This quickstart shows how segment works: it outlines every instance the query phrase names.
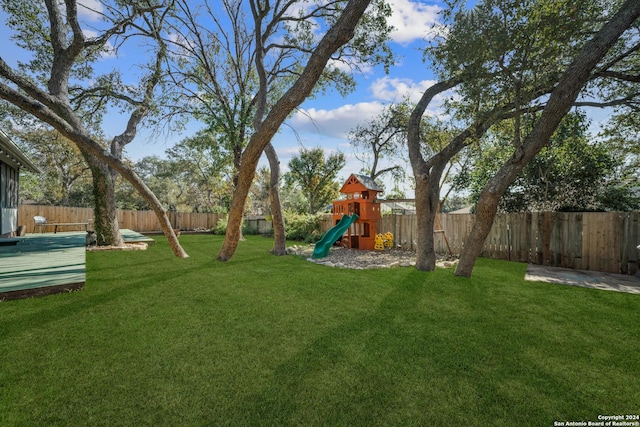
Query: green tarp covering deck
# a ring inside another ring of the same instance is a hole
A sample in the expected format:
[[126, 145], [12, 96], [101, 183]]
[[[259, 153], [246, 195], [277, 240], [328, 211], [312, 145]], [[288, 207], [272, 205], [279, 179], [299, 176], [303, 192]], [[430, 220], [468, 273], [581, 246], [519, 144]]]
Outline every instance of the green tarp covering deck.
[[121, 229], [120, 232], [123, 238], [126, 243], [134, 243], [143, 242], [151, 245], [155, 244], [155, 240], [140, 233], [127, 229]]
[[11, 246], [0, 246], [0, 299], [12, 299], [53, 293], [85, 287], [85, 251], [86, 232], [65, 232], [54, 234], [32, 234], [18, 238], [18, 244]]

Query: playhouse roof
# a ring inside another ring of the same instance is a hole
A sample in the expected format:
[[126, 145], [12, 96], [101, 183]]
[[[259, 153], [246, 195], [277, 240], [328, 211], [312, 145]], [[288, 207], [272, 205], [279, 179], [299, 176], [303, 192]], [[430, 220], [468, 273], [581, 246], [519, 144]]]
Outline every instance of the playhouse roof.
[[354, 178], [362, 185], [368, 190], [380, 192], [384, 191], [382, 187], [381, 187], [371, 178], [369, 176], [357, 174], [351, 174], [342, 187], [340, 191], [341, 193], [348, 184], [353, 182], [352, 177]]

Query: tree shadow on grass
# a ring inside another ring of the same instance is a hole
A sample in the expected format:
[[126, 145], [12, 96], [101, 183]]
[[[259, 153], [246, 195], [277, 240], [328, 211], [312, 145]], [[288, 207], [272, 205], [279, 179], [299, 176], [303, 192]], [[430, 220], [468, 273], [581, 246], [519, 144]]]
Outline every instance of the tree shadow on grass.
[[[219, 284], [238, 276], [233, 272], [252, 264], [251, 256], [236, 262], [224, 263], [217, 261], [209, 254], [210, 259], [203, 263], [202, 256], [183, 259], [172, 258], [165, 250], [153, 253], [112, 253], [106, 252], [90, 254], [93, 259], [87, 260], [86, 277], [86, 285], [84, 290], [77, 292], [39, 297], [35, 300], [19, 300], [0, 303], [21, 306], [20, 312], [0, 319], [0, 338], [21, 334], [31, 327], [39, 329], [48, 324], [85, 312], [89, 313], [102, 305], [111, 304], [120, 300], [126, 300], [139, 293], [158, 287], [167, 286], [174, 292], [195, 293], [202, 284], [191, 282], [192, 277], [200, 278], [207, 277]], [[15, 273], [23, 275], [37, 275], [36, 271]], [[263, 260], [265, 255], [259, 255]], [[248, 266], [245, 270], [251, 272]]]
[[85, 286], [91, 287], [100, 286], [99, 290], [94, 289], [46, 296], [37, 298], [38, 301], [28, 300], [18, 300], [3, 304], [15, 304], [24, 308], [21, 314], [14, 315], [9, 318], [5, 317], [1, 322], [0, 338], [4, 339], [14, 335], [27, 333], [25, 331], [31, 328], [40, 329], [47, 324], [56, 322], [66, 318], [73, 317], [84, 312], [91, 312], [97, 307], [113, 302], [152, 287], [156, 281], [162, 279], [161, 272], [156, 275], [149, 274], [142, 278], [133, 278], [113, 286], [109, 286], [94, 279]]
[[547, 423], [578, 408], [590, 413], [597, 408], [584, 396], [575, 394], [576, 384], [567, 384], [563, 377], [531, 365], [531, 355], [536, 346], [531, 337], [509, 339], [523, 333], [520, 325], [510, 327], [508, 311], [491, 309], [495, 297], [478, 283], [463, 279], [454, 286], [464, 287], [468, 292], [447, 292], [444, 287], [424, 283], [424, 273], [412, 272], [398, 282], [380, 304], [368, 312], [351, 316], [344, 322], [316, 338], [273, 369], [269, 385], [243, 400], [233, 421], [246, 425], [259, 424], [262, 419], [278, 425], [523, 425], [540, 422]]

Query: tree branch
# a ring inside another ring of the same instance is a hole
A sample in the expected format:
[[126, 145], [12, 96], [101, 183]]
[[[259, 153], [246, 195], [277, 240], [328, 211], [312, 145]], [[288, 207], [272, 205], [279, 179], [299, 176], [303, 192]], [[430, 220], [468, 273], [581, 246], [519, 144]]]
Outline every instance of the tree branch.
[[421, 98], [414, 108], [410, 116], [407, 128], [408, 133], [407, 137], [409, 156], [412, 167], [414, 171], [414, 174], [417, 179], [426, 173], [425, 166], [426, 168], [425, 160], [420, 149], [420, 126], [424, 112], [434, 97], [453, 88], [463, 81], [459, 78], [454, 78], [436, 83], [427, 89], [423, 94]]
[[640, 92], [636, 92], [623, 98], [607, 101], [576, 101], [573, 105], [577, 107], [590, 107], [603, 108], [621, 106], [632, 106], [640, 104]]
[[634, 83], [640, 83], [640, 74], [631, 74], [630, 72], [614, 71], [610, 71], [604, 70], [606, 71], [601, 71], [595, 74], [598, 77], [605, 77], [612, 78], [617, 80], [629, 82]]
[[[12, 68], [0, 57], [0, 76], [5, 78], [15, 84], [18, 88], [26, 93], [43, 105], [53, 110], [59, 110], [59, 100], [37, 87], [31, 80], [20, 75], [14, 72]], [[6, 88], [11, 89], [7, 85]]]

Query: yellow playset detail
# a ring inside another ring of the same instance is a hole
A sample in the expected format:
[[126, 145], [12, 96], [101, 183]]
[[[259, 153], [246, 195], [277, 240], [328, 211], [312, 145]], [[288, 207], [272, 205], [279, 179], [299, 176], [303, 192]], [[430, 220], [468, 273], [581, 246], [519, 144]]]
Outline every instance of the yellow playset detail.
[[394, 237], [392, 233], [390, 232], [386, 232], [383, 237], [384, 237], [384, 246], [387, 248], [391, 248], [393, 247]]
[[374, 249], [377, 250], [384, 250], [384, 238], [382, 234], [380, 233], [379, 233], [375, 235], [375, 242]]

